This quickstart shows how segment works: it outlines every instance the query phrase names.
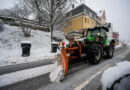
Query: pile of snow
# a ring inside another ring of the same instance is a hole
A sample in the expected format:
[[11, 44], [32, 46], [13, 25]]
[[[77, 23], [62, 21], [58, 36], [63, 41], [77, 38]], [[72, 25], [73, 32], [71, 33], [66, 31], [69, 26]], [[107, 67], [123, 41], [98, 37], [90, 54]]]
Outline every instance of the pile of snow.
[[0, 75], [0, 87], [6, 86], [12, 84], [17, 83], [24, 80], [32, 78], [43, 75], [47, 73], [48, 73], [54, 69], [55, 65], [56, 64], [49, 64], [51, 65], [42, 66], [29, 69], [18, 71], [6, 74], [2, 75]]
[[[55, 57], [55, 54], [50, 52], [51, 50], [51, 45], [50, 34], [49, 32], [45, 32], [37, 30], [32, 30], [31, 33], [31, 37], [24, 37], [24, 36], [21, 30], [17, 27], [8, 25], [4, 25], [5, 29], [4, 31], [0, 33], [0, 66], [4, 66], [9, 65], [23, 63], [30, 62], [34, 61], [47, 59], [51, 59]], [[32, 45], [30, 55], [29, 57], [23, 57], [21, 56], [22, 52], [21, 43], [23, 41], [30, 41]]]
[[65, 39], [64, 35], [65, 34], [61, 31], [54, 30], [53, 33], [53, 37], [54, 37], [60, 40], [64, 40]]
[[120, 44], [116, 45], [115, 49], [116, 48], [122, 47], [122, 43], [118, 43]]
[[21, 43], [27, 43], [31, 44], [31, 41], [21, 41]]
[[102, 76], [101, 82], [103, 87], [103, 90], [107, 90], [108, 87], [109, 89], [114, 82], [115, 81], [124, 76], [125, 75], [130, 74], [130, 62], [126, 61], [123, 62], [117, 63], [116, 66], [108, 68], [109, 69], [105, 70]]
[[59, 82], [64, 78], [64, 74], [63, 70], [62, 65], [58, 65], [58, 63], [55, 63], [55, 69], [54, 67], [53, 71], [51, 71], [50, 75], [49, 75], [51, 83], [52, 82]]
[[97, 12], [97, 14], [100, 18], [103, 14], [103, 12], [106, 10], [101, 10]]
[[130, 46], [130, 43], [128, 43], [128, 46]]

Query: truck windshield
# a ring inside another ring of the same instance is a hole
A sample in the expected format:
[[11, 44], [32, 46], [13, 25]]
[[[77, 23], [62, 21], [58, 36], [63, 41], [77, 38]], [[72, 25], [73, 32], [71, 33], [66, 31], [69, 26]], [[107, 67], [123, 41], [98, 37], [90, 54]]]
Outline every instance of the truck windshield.
[[87, 37], [96, 36], [98, 35], [99, 31], [100, 30], [93, 30], [95, 31], [91, 30], [93, 31], [88, 31], [87, 33]]

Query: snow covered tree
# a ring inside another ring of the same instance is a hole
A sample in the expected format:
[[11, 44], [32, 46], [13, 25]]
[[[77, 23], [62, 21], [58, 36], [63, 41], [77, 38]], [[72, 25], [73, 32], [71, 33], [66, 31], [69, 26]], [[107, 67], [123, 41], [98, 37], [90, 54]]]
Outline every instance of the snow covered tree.
[[60, 23], [62, 21], [63, 21], [65, 13], [67, 12], [70, 7], [71, 3], [71, 1], [75, 1], [73, 0], [23, 0], [23, 3], [31, 9], [29, 10], [31, 10], [36, 13], [39, 23], [40, 25], [44, 19], [44, 22], [50, 26], [51, 34], [51, 41], [53, 41], [53, 30], [55, 26], [56, 25]]
[[29, 7], [27, 8], [30, 9], [31, 12], [35, 15], [36, 15], [35, 19], [38, 20], [39, 24], [42, 24], [43, 20], [43, 17], [42, 12], [43, 14], [42, 9], [42, 4], [43, 0], [20, 0], [20, 3], [24, 5], [23, 6]]
[[47, 16], [48, 16], [48, 20], [50, 21], [48, 21], [50, 26], [51, 34], [51, 41], [53, 41], [53, 32], [54, 26], [58, 24], [58, 22], [59, 24], [62, 19], [63, 19], [64, 15], [68, 9], [69, 8], [68, 1], [70, 0], [44, 0], [45, 2], [43, 4], [44, 7], [43, 7]]
[[[32, 30], [31, 26], [33, 25], [29, 24], [31, 23], [26, 21], [25, 23], [25, 19], [29, 19], [30, 12], [29, 11], [27, 7], [25, 5], [22, 9], [21, 7], [20, 10], [18, 13], [17, 17], [19, 21], [19, 27], [22, 31], [25, 37], [27, 37], [31, 36], [31, 28]], [[18, 6], [17, 9], [19, 9]]]
[[26, 25], [22, 19], [20, 22], [20, 25], [19, 26], [23, 33], [25, 37], [30, 37], [31, 35], [31, 26], [28, 22]]

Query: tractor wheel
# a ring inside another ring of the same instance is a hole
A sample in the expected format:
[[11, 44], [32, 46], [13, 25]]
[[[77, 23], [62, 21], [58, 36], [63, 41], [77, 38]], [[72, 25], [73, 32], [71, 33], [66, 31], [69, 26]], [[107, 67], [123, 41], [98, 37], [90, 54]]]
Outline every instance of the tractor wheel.
[[105, 57], [109, 59], [113, 57], [114, 51], [114, 47], [112, 42], [110, 45], [111, 46], [109, 46], [107, 51], [106, 52], [106, 56]]
[[100, 61], [102, 57], [102, 46], [99, 44], [92, 44], [91, 47], [90, 60], [89, 59], [90, 63], [94, 64], [98, 64]]

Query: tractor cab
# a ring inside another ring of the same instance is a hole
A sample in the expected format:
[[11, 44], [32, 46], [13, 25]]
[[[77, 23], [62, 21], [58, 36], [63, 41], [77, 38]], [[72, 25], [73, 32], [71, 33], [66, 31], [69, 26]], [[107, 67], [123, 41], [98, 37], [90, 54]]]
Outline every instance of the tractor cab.
[[97, 26], [93, 28], [83, 29], [83, 37], [97, 36], [104, 36], [104, 32], [105, 33], [109, 31], [109, 28], [102, 26]]
[[84, 29], [83, 32], [83, 38], [84, 36], [87, 40], [87, 41], [91, 42], [95, 41], [99, 41], [103, 44], [105, 44], [106, 40], [107, 40], [107, 36], [106, 32], [110, 31], [109, 30], [109, 28], [102, 26], [97, 26], [93, 28]]

